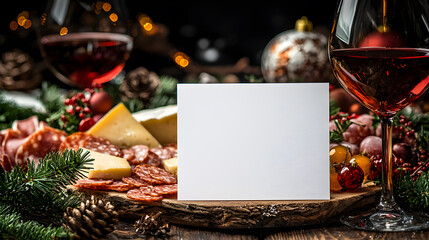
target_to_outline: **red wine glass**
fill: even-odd
[[[347,92],[380,117],[382,126],[382,175],[381,179],[382,187],[380,202],[376,208],[368,212],[349,215],[341,217],[341,222],[351,227],[365,230],[386,231],[405,231],[429,228],[429,218],[406,212],[399,207],[395,201],[392,174],[392,119],[396,113],[421,96],[429,86],[429,4],[427,0],[339,0],[336,14],[331,33],[329,45],[329,55],[334,75]]]
[[[127,18],[124,3],[126,1],[116,0],[101,1],[81,0],[50,0],[47,5],[47,9],[43,14],[41,18],[40,43],[41,52],[49,67],[58,79],[71,86],[84,88],[89,87],[94,83],[103,83],[111,80],[121,72],[130,53],[133,39],[127,33]]]

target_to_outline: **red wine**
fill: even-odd
[[[335,76],[346,90],[353,96],[368,108],[381,116],[392,116],[397,112],[415,100],[425,92],[429,85],[429,49],[397,48],[356,48],[348,49],[334,50],[330,52],[331,61]]]
[[[109,81],[122,71],[132,46],[132,38],[126,35],[113,33],[71,33],[62,36],[58,35],[49,35],[41,38],[42,52],[45,58],[48,62],[55,75],[64,81],[80,87],[89,87],[93,82],[102,83]]]

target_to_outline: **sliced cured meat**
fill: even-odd
[[[26,141],[16,150],[15,160],[17,164],[24,167],[27,163],[27,159],[35,161],[36,166],[41,158],[44,158],[49,152],[58,150],[61,144],[67,136],[65,132],[46,126],[44,126],[26,138]]]
[[[124,182],[135,187],[149,186],[151,184],[137,177],[123,177],[122,180]]]
[[[15,130],[20,131],[25,137],[30,135],[36,131],[39,127],[39,123],[38,118],[37,116],[33,116],[23,120],[17,120],[12,123],[12,129]]]
[[[136,165],[141,164],[147,162],[147,160],[149,153],[149,147],[148,147],[144,145],[138,145],[131,147],[129,150],[133,151],[134,157],[130,162],[130,164]]]
[[[155,201],[159,201],[163,199],[162,195],[157,195],[159,194],[153,193],[147,194],[145,190],[143,190],[140,188],[136,189],[132,189],[127,192],[127,197],[128,197],[135,200],[142,201],[151,201],[151,202]]]
[[[157,147],[155,148],[151,148],[150,151],[158,155],[161,160],[169,159],[173,157],[173,155],[169,148]]]
[[[95,179],[83,178],[85,179],[80,179],[76,182],[75,186],[78,187],[93,189],[98,189],[102,188],[106,185],[112,184],[115,181],[111,179],[110,180],[102,179]]]
[[[149,183],[154,184],[163,184],[163,182],[159,180],[155,179],[151,176],[149,167],[152,167],[149,165],[143,164],[145,165],[137,165],[132,171],[132,173],[136,175],[142,180]]]
[[[100,137],[96,137],[91,135],[83,142],[83,146],[80,147],[82,147],[91,150],[101,153],[119,157],[122,157],[122,153],[120,149],[114,145],[108,140]]]
[[[97,189],[100,190],[107,190],[120,192],[124,192],[129,190],[133,188],[134,186],[122,181],[114,181],[113,183],[102,186],[99,186],[101,187]]]
[[[81,147],[94,151],[114,156],[122,157],[123,154],[119,148],[112,144],[106,139],[100,137],[96,137],[85,132],[78,132],[69,136],[61,143],[60,150],[64,150],[68,148],[74,149],[76,151]]]
[[[126,159],[127,159],[128,162],[131,162],[135,157],[134,152],[132,150],[128,149],[123,149],[121,150],[122,152],[122,157]]]
[[[17,162],[15,160],[15,156],[18,149],[21,145],[25,143],[28,137],[26,138],[20,131],[11,129],[8,129],[5,134],[4,137],[2,147],[3,145],[3,154],[6,154],[8,157],[12,168],[16,166]]]
[[[168,172],[161,168],[155,167],[151,167],[150,170],[150,176],[155,179],[158,180],[164,184],[173,184],[177,183],[177,179],[174,176],[174,175]]]
[[[145,164],[136,166],[132,173],[136,175],[140,178],[145,181],[156,185],[163,184],[175,184],[177,181],[175,177],[170,173],[161,168]]]
[[[172,195],[177,194],[178,189],[177,184],[173,184],[169,185],[158,185],[153,187],[153,190],[157,193],[163,195]]]
[[[148,156],[144,162],[142,163],[157,167],[161,166],[162,162],[161,158],[156,154],[149,150],[148,155]]]
[[[73,149],[76,151],[80,148],[78,147],[82,147],[86,139],[90,137],[90,135],[84,132],[78,132],[70,135],[61,143],[59,150],[72,149]]]

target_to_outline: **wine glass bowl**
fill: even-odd
[[[392,118],[401,110],[421,96],[429,86],[429,3],[425,0],[412,0],[408,1],[394,0],[364,0],[354,1],[340,0],[331,33],[329,45],[329,55],[334,75],[347,92],[380,117],[382,128],[383,151],[381,184],[382,189],[380,202],[376,208],[366,213],[361,213],[342,217],[340,221],[351,227],[368,230],[387,231],[403,231],[429,228],[429,220],[420,216],[413,216],[405,212],[396,204],[393,193],[392,164]]]
[[[127,34],[127,17],[122,0],[104,2],[100,1],[68,0],[69,1],[51,0],[48,3],[46,12],[42,15],[40,34],[40,46],[42,55],[48,66],[59,80],[71,86],[84,88],[89,87],[94,83],[103,83],[111,80],[121,72],[129,56],[132,46],[133,39]]]

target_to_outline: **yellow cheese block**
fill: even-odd
[[[160,143],[153,137],[151,133],[142,126],[132,115],[128,110],[122,102],[112,109],[92,127],[86,132],[99,137],[105,138],[120,148],[128,148],[135,145],[146,145],[151,148],[160,146]]]
[[[162,144],[177,143],[177,105],[168,105],[170,106],[161,107],[153,109],[143,110],[133,114],[133,117],[137,120]]]
[[[178,164],[177,157],[172,158],[168,159],[167,159],[163,161],[163,166],[166,171],[171,173],[177,177],[177,172]]]
[[[120,180],[124,177],[127,177],[131,175],[131,167],[127,160],[123,158],[112,156],[85,149],[83,152],[89,151],[90,153],[89,158],[95,159],[93,163],[92,161],[92,165],[87,165],[91,168],[87,175],[88,178],[92,178],[109,179]]]

